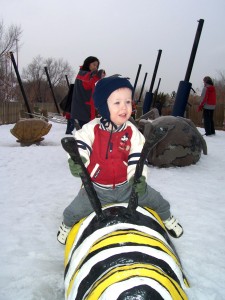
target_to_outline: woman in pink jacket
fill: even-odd
[[[202,91],[201,98],[201,102],[198,108],[198,112],[199,111],[203,110],[204,125],[205,131],[205,135],[207,136],[216,134],[215,133],[215,132],[213,116],[216,104],[216,91],[212,80],[209,76],[205,76],[203,80],[204,84],[204,87]]]

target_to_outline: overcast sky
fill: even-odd
[[[13,24],[21,26],[22,30],[21,47],[19,53],[19,72],[31,62],[38,54],[44,58],[52,57],[56,59],[62,58],[74,68],[74,72],[78,73],[79,67],[87,56],[97,56],[101,62],[100,67],[106,70],[107,76],[117,73],[130,77],[132,83],[134,84],[139,64],[142,65],[138,82],[138,86],[142,85],[145,73],[148,73],[145,88],[149,90],[158,54],[158,49],[163,49],[153,90],[157,87],[160,77],[161,81],[159,91],[169,93],[177,89],[180,81],[184,80],[200,18],[205,19],[190,79],[193,88],[199,92],[202,87],[202,78],[207,75],[213,78],[220,78],[219,74],[225,72],[225,0],[206,1],[200,0],[154,0],[63,0],[0,0],[0,17],[6,26]]]

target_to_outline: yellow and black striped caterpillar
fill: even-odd
[[[65,253],[65,287],[66,299],[81,300],[82,299],[95,300],[99,299],[112,300],[116,299],[120,300],[171,299],[187,299],[184,289],[189,286],[187,280],[183,273],[181,264],[174,248],[170,241],[163,224],[158,215],[153,211],[148,208],[137,207],[137,218],[133,220],[126,216],[127,203],[119,205],[111,205],[104,208],[104,212],[107,217],[107,221],[103,222],[98,220],[95,213],[90,214],[87,218],[83,219],[75,225],[68,236]]]

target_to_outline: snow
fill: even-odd
[[[71,202],[81,186],[81,181],[70,174],[67,161],[67,156],[61,145],[61,138],[65,137],[66,124],[52,123],[52,128],[40,145],[32,145],[28,147],[21,147],[9,130],[15,125],[0,125],[0,205],[1,217],[0,221],[1,235],[0,260],[0,300],[10,300],[14,299],[23,300],[64,300],[64,246],[57,242],[56,236],[64,208]],[[225,259],[224,255],[225,243],[225,157],[224,153],[225,145],[225,131],[216,131],[216,136],[205,137],[208,149],[208,155],[202,155],[198,163],[187,167],[162,169],[154,167],[149,167],[148,183],[160,192],[171,203],[171,211],[180,221],[184,229],[184,235],[179,239],[171,238],[181,259],[185,273],[191,285],[190,289],[186,290],[189,299],[197,300],[218,300],[225,299]],[[202,134],[205,129],[197,128]]]

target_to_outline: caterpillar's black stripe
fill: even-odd
[[[105,260],[96,263],[92,268],[90,273],[83,279],[79,286],[77,297],[77,299],[82,299],[85,293],[100,276],[100,275],[105,273],[108,270],[119,265],[127,265],[137,263],[145,263],[151,265],[155,265],[159,267],[164,270],[167,270],[168,274],[175,280],[180,284],[179,280],[174,272],[171,268],[166,262],[161,259],[157,259],[156,257],[147,255],[142,253],[137,251],[138,252],[130,252],[114,255],[113,255]]]
[[[87,228],[84,231],[81,238],[80,239],[77,243],[76,248],[93,232],[101,228],[108,226],[113,222],[114,224],[121,223],[131,223],[130,221],[131,220],[126,217],[127,211],[125,207],[119,207],[119,211],[117,207],[110,208],[104,211],[106,218],[102,221],[101,222],[97,220],[97,217],[94,217]],[[150,224],[149,217],[139,212],[137,212],[137,217],[136,219],[132,219],[132,224],[137,225],[149,227],[149,226],[154,230],[160,233],[165,239],[169,244],[171,244],[170,239],[169,239],[167,234],[163,228],[162,228],[158,222],[152,219]],[[116,215],[116,219],[115,221],[115,217]]]
[[[114,247],[120,246],[120,244],[118,244],[114,243],[113,245],[111,244],[106,247],[99,249],[100,252],[102,249]],[[141,237],[147,236],[142,233],[144,232],[141,232],[135,231],[135,235]],[[119,230],[115,232],[117,233],[116,236],[118,237],[120,236],[120,232],[121,232],[121,236],[125,235],[124,234],[124,230]],[[126,232],[129,236],[130,232],[134,234],[134,230],[132,229],[127,229]],[[66,267],[65,272],[65,276],[66,274],[70,264],[70,261],[69,261]],[[136,245],[136,243],[125,243],[124,241],[123,245]],[[89,259],[93,254],[94,256],[96,252],[95,250],[95,253],[89,254],[87,259]],[[161,245],[160,246],[168,247],[161,241],[160,241]],[[151,237],[151,240],[154,240],[159,242],[159,240],[155,238]],[[107,237],[109,239],[113,236],[111,235],[109,236],[104,238],[104,241]],[[101,240],[97,242],[94,244],[97,245],[101,242]],[[74,252],[77,247],[74,247],[74,249],[73,254]],[[145,244],[141,244],[139,245],[143,245]],[[156,246],[155,248],[157,248]],[[159,249],[161,249],[160,247]]]
[[[155,238],[151,237],[149,243],[151,243],[151,240],[158,242],[160,246],[152,246],[154,245],[149,246],[147,242],[146,244],[136,243],[125,242],[124,241],[123,246],[138,246],[136,247],[146,246],[160,250],[166,252],[171,252],[171,251],[163,242],[158,240]],[[81,268],[83,264],[87,261],[93,256],[102,251],[106,249],[110,249],[112,248],[121,246],[121,244],[119,243],[111,243],[109,245],[99,248],[99,249],[88,254],[87,256],[81,264],[80,267]],[[70,267],[70,260],[66,267],[65,272],[65,276],[66,276],[68,268]],[[144,235],[136,231],[135,234],[140,236],[141,237]],[[133,232],[133,230],[127,230],[128,235],[130,233],[128,232]],[[110,238],[113,236],[109,236],[107,239],[109,239],[109,243],[110,241]],[[116,234],[117,239],[120,235],[120,234]],[[162,248],[166,248],[167,251],[166,251]],[[122,234],[121,232],[121,235],[122,237],[124,234],[124,233]],[[125,231],[120,230],[123,232]],[[98,245],[98,243],[95,244]],[[120,232],[119,230],[118,232]],[[105,237],[105,241],[106,239]]]
[[[131,296],[134,299],[147,300],[153,299],[154,300],[163,300],[163,299],[159,293],[156,290],[149,286],[145,285],[141,285],[137,287],[134,287],[123,292],[121,294],[118,298],[118,300],[128,300],[132,299]]]

